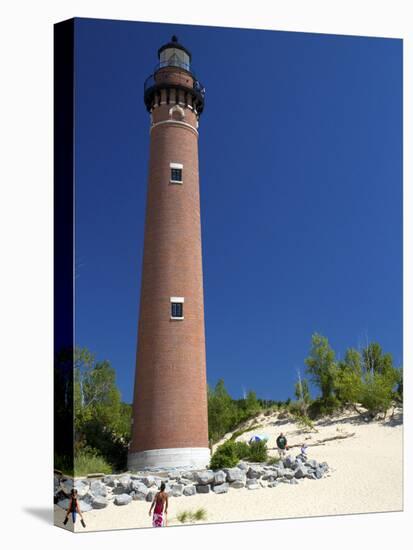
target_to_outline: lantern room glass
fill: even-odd
[[[189,56],[186,52],[179,48],[165,48],[160,54],[160,67],[173,66],[179,67],[190,71]]]

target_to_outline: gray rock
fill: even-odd
[[[79,505],[81,512],[87,512],[92,510],[92,505],[90,500],[90,502],[85,500],[79,500]]]
[[[323,462],[319,464],[319,468],[321,468],[324,472],[328,472],[329,471],[329,467],[327,463],[328,462]]]
[[[276,487],[279,483],[276,481],[271,481],[273,482],[269,482],[267,486],[268,488],[272,488]]]
[[[61,508],[65,510],[67,510],[67,509],[69,505],[69,499],[66,498],[66,499],[59,500],[57,503],[57,505]]]
[[[132,497],[129,495],[125,493],[126,494],[117,495],[114,500],[114,503],[119,506],[125,505],[129,504],[132,500]]]
[[[266,475],[262,477],[262,480],[265,481],[271,482],[276,480],[277,476],[273,473],[270,475]]]
[[[298,484],[298,483],[297,479],[294,478],[290,480],[290,484]]]
[[[251,484],[247,486],[247,489],[252,490],[259,489],[260,487],[261,486],[257,483],[253,483],[255,484]]]
[[[60,481],[60,487],[63,492],[67,495],[70,495],[72,488],[73,490],[74,484],[72,479],[65,479]]]
[[[197,493],[209,493],[210,491],[210,485],[208,484],[206,485],[202,484],[198,484],[197,486],[196,484],[196,489]]]
[[[149,489],[145,500],[148,502],[152,502],[154,498],[157,493],[157,490],[153,489]]]
[[[120,487],[121,488],[125,491],[122,492],[127,493],[130,489],[131,491],[131,479],[129,475],[122,475],[118,480],[118,484],[116,488]]]
[[[320,468],[316,468],[314,474],[314,475],[316,479],[320,479],[322,478],[324,474],[324,470]]]
[[[318,466],[318,462],[314,459],[310,459],[305,462],[305,466],[316,469]]]
[[[283,476],[285,479],[290,480],[294,478],[295,474],[293,470],[286,470]]]
[[[193,485],[188,485],[183,488],[183,495],[186,496],[190,496],[194,495],[197,491],[196,492],[196,487]]]
[[[93,498],[92,501],[91,505],[93,509],[101,509],[105,508],[108,504],[108,503],[107,499],[103,496],[97,496]]]
[[[227,479],[229,483],[236,481],[242,481],[245,483],[246,476],[245,472],[236,467],[234,468],[229,468],[224,470],[227,474]]]
[[[298,479],[302,478],[306,476],[308,472],[307,468],[303,465],[304,466],[299,466],[295,472],[295,478]]]
[[[236,489],[244,488],[245,486],[245,482],[240,480],[237,480],[230,483],[230,487]]]
[[[252,479],[257,479],[261,477],[263,473],[263,469],[261,467],[257,466],[250,466],[250,467],[247,472],[247,478]]]
[[[261,480],[259,480],[259,484],[262,488],[266,488],[268,485],[267,483]]]
[[[249,468],[249,466],[243,462],[241,462],[237,464],[237,467],[242,470],[247,471]]]
[[[258,483],[259,482],[255,479],[247,479],[246,482],[246,487],[248,487],[252,485],[257,485]]]
[[[289,455],[283,460],[283,464],[284,468],[291,468],[294,462],[294,459]]]
[[[226,479],[226,474],[224,471],[220,470],[218,471],[216,471],[214,475],[214,485],[217,485],[225,483]]]
[[[115,479],[111,476],[105,476],[103,480],[103,483],[109,487],[114,487],[115,485]]]
[[[157,483],[155,477],[151,476],[147,476],[142,479],[142,482],[149,488],[155,486],[157,486]]]
[[[196,478],[197,484],[202,485],[206,485],[210,484],[214,482],[214,472],[211,470],[207,470],[203,471],[197,472]]]
[[[191,481],[194,481],[196,478],[195,472],[189,471],[185,472],[183,472],[182,477],[183,478],[187,479]]]
[[[216,485],[213,487],[213,491],[218,494],[227,493],[229,489],[229,484],[227,483],[221,483],[223,484]]]
[[[196,493],[196,489],[195,485],[186,485],[181,493],[187,497],[190,497]]]
[[[149,490],[147,486],[142,482],[137,480],[133,480],[131,483],[131,490],[135,492],[141,492],[145,494],[146,495],[147,494]]]
[[[108,492],[107,489],[106,485],[100,481],[92,481],[91,485],[90,486],[90,493],[95,497],[106,497]]]
[[[181,484],[173,484],[171,488],[171,494],[173,497],[177,497],[182,496],[184,486]]]

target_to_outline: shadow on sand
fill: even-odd
[[[39,508],[31,507],[29,508],[24,508],[23,511],[28,514],[33,516],[38,519],[49,524],[53,524],[53,509],[51,508]]]

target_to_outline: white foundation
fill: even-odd
[[[168,468],[191,467],[200,469],[207,468],[210,460],[210,452],[209,448],[171,448],[167,449],[158,449],[142,451],[128,454],[128,470],[132,471],[137,470],[143,470],[146,468]]]

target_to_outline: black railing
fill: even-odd
[[[149,112],[151,109],[156,92],[160,89],[179,89],[184,91],[185,94],[189,93],[193,96],[194,106],[200,114],[203,111],[205,98],[205,88],[199,80],[195,76],[193,72],[189,70],[189,65],[177,62],[160,62],[155,68],[155,72],[146,79],[144,83],[144,102]],[[161,80],[160,82],[155,79],[157,71],[165,67],[176,67],[188,70],[189,73],[193,82],[192,86],[181,83],[174,83]],[[169,99],[169,91],[167,96]]]

